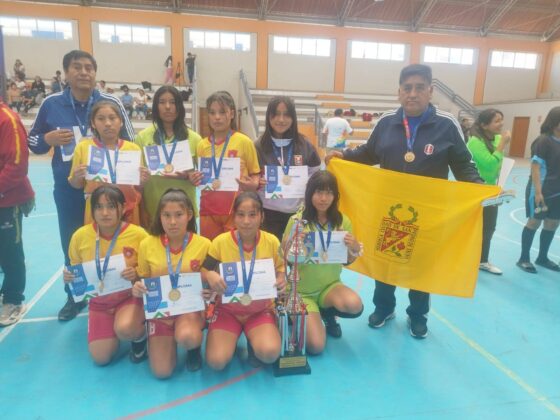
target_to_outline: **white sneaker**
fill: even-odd
[[[484,262],[486,263],[480,263],[479,268],[481,270],[486,271],[493,274],[497,275],[501,275],[503,274],[502,270],[492,264],[488,262]]]
[[[22,317],[25,312],[25,304],[16,305],[8,303],[5,303],[2,308],[0,315],[0,326],[5,327],[17,323]]]

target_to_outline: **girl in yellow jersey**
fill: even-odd
[[[260,230],[263,219],[263,205],[259,196],[254,192],[242,192],[234,199],[233,210],[235,228],[229,232],[223,233],[214,239],[203,267],[203,278],[207,281],[210,288],[220,296],[226,292],[226,283],[217,271],[220,263],[226,263],[242,261],[251,261],[250,268],[243,274],[243,285],[248,284],[246,293],[249,289],[255,259],[272,259],[274,263],[277,289],[282,294],[286,286],[284,263],[279,254],[279,241],[273,234]],[[267,363],[273,363],[280,354],[281,340],[276,321],[273,300],[269,299],[222,304],[220,297],[215,309],[214,317],[210,322],[206,347],[206,361],[213,369],[221,370],[229,363],[235,351],[237,342],[241,332],[245,333],[249,347],[249,357]]]
[[[91,126],[94,137],[79,142],[75,149],[72,161],[72,165],[68,179],[70,184],[77,189],[83,189],[86,196],[86,204],[84,220],[85,224],[91,223],[91,204],[90,195],[102,182],[85,179],[87,172],[90,145],[92,145],[104,150],[108,157],[108,150],[114,150],[116,155],[113,163],[109,157],[111,177],[116,179],[116,165],[119,151],[141,151],[140,147],[129,141],[119,139],[119,132],[123,123],[119,109],[115,103],[107,101],[99,101],[93,107],[91,113]],[[112,182],[122,191],[125,197],[124,220],[136,224],[140,223],[139,210],[139,205],[141,197],[140,187],[129,185],[116,185],[116,181]],[[140,180],[141,186],[148,180],[150,173],[145,167],[140,167]]]
[[[142,240],[148,235],[141,227],[122,221],[125,198],[119,189],[111,185],[104,185],[95,190],[91,197],[91,216],[94,221],[78,229],[72,236],[69,247],[70,264],[74,265],[96,260],[100,270],[107,269],[101,262],[102,257],[106,260],[115,255],[123,254],[127,267],[120,276],[132,282],[138,280],[136,269],[137,261],[137,251]],[[131,296],[131,290],[127,290],[92,298],[89,303],[88,335],[89,351],[94,361],[99,365],[109,364],[119,347],[119,340],[133,341],[129,359],[135,363],[141,362],[146,354],[146,342],[145,319],[141,300]],[[63,274],[64,282],[71,282],[74,278],[73,274],[65,269]]]
[[[138,271],[140,277],[145,278],[182,273],[199,272],[210,246],[210,240],[196,234],[196,223],[194,217],[194,206],[184,191],[177,189],[169,189],[161,197],[151,230],[151,235],[140,244]],[[164,318],[148,320],[149,359],[153,374],[160,379],[171,376],[176,365],[177,351],[177,344],[188,350],[186,367],[190,372],[200,369],[202,363],[200,348],[203,339],[204,317],[202,311]],[[133,291],[134,296],[140,297],[148,291],[142,282],[136,282]]]

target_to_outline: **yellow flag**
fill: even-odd
[[[340,210],[351,219],[355,236],[364,243],[364,255],[351,265],[351,269],[388,284],[432,293],[465,297],[473,297],[480,259],[482,238],[482,201],[498,195],[502,189],[496,186],[444,180],[390,171],[338,159],[332,159],[327,169],[337,177],[340,191]]]

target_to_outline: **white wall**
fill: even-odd
[[[437,78],[449,87],[458,95],[470,103],[472,103],[474,98],[474,93],[476,81],[476,70],[477,66],[475,53],[475,59],[473,65],[446,64],[440,63],[425,63],[432,68],[433,78]]]
[[[391,61],[367,59],[357,59],[351,57],[351,41],[348,41],[346,62],[345,79],[345,92],[352,93],[387,94],[397,94],[399,75],[402,68],[409,64],[410,50],[409,44],[405,45],[405,61]]]
[[[532,70],[526,69],[491,67],[489,63],[487,68],[483,100],[484,104],[516,100],[526,100],[535,99],[537,92],[539,75],[542,58],[543,57],[539,56],[536,69]]]
[[[553,56],[551,71],[550,78],[549,90],[554,97],[560,97],[560,52],[556,52]]]
[[[268,89],[311,91],[329,92],[334,90],[335,55],[336,47],[335,39],[331,39],[331,52],[330,57],[322,57],[302,55],[284,54],[273,53],[273,39],[274,35],[269,35],[268,60]]]
[[[98,22],[92,22],[92,34],[93,54],[98,64],[97,80],[105,80],[109,82],[131,82],[138,83],[145,80],[155,84],[162,84],[165,80],[165,70],[164,63],[167,57],[171,54],[170,30],[167,26],[165,29],[165,45],[161,46],[148,45],[128,43],[117,44],[100,42],[99,37]]]
[[[190,47],[189,38],[189,28],[184,28],[183,33],[186,52],[190,52],[196,54],[197,78],[197,84],[199,96],[199,102],[200,106],[205,107],[206,98],[216,91],[221,90],[225,90],[231,93],[237,103],[240,97],[239,82],[239,72],[242,68],[245,73],[249,87],[256,88],[257,56],[257,37],[255,33],[251,33],[251,51],[238,51],[221,49],[201,48],[194,49]]]
[[[54,75],[56,70],[63,71],[62,62],[63,56],[68,52],[75,49],[79,49],[78,29],[76,21],[72,21],[73,33],[73,40],[56,40],[27,37],[8,36],[4,35],[5,64],[7,74],[12,76],[14,61],[19,58],[23,63],[26,69],[26,77],[30,79],[37,75],[41,76],[47,83]]]

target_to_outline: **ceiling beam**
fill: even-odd
[[[413,32],[419,31],[418,30],[421,22],[429,13],[434,6],[438,0],[425,0],[415,16],[414,16],[410,25],[410,30]]]
[[[344,26],[345,21],[346,19],[349,15],[352,8],[354,4],[355,0],[345,0],[345,1],[340,10],[337,16],[337,25],[340,26]]]
[[[490,30],[517,2],[519,0],[507,0],[501,4],[494,12],[484,23],[481,27],[479,31],[481,36],[483,37],[487,36]]]
[[[545,42],[549,41],[560,28],[560,18],[558,18],[554,24],[542,35],[541,39],[544,43]]]
[[[261,0],[258,7],[258,18],[261,20],[265,20],[267,16],[269,3],[269,0]]]

